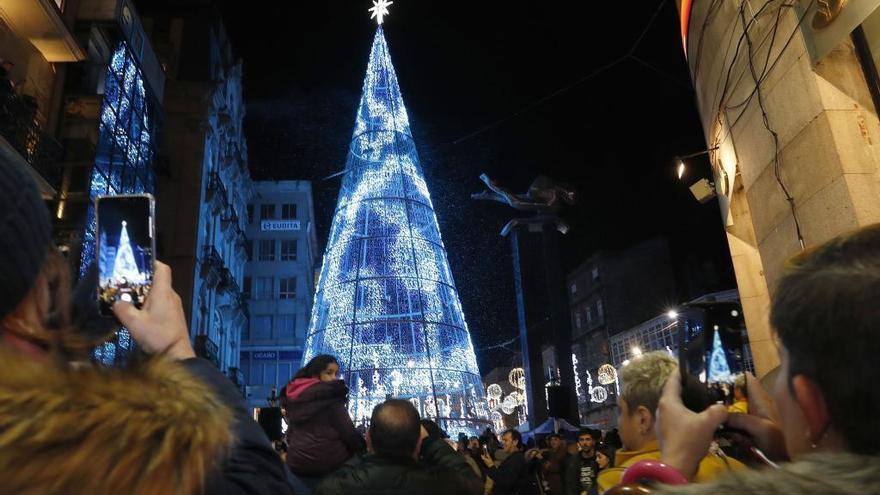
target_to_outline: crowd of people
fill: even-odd
[[[288,423],[286,453],[279,455],[260,426],[250,417],[240,393],[221,372],[194,354],[180,298],[171,287],[171,269],[157,260],[152,289],[142,309],[120,301],[112,309],[145,356],[118,370],[92,364],[89,351],[113,335],[105,327],[95,328],[72,316],[70,268],[53,244],[48,214],[30,174],[5,162],[0,164],[0,473],[0,492],[18,494],[199,494],[203,493],[298,494],[405,493],[426,494],[554,494],[633,493],[636,488],[662,494],[812,494],[875,493],[880,483],[879,367],[874,362],[880,351],[880,228],[877,224],[837,238],[793,258],[774,293],[769,316],[778,344],[781,364],[768,390],[752,375],[734,385],[734,405],[714,405],[698,413],[682,403],[682,386],[676,361],[665,353],[647,353],[620,369],[619,436],[582,429],[571,444],[556,434],[526,446],[518,430],[452,439],[429,418],[423,418],[408,400],[391,398],[374,408],[366,432],[357,430],[346,412],[347,388],[338,377],[339,363],[333,356],[316,356],[297,373],[280,394]],[[740,462],[726,455],[717,435],[722,424],[762,462]]]

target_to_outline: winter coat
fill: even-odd
[[[348,390],[342,380],[323,382],[314,378],[293,379],[285,388],[285,395],[282,401],[286,411],[288,421],[287,438],[287,464],[295,474],[307,476],[322,476],[332,472],[361,449],[363,440],[351,421],[345,406]]]
[[[661,460],[661,454],[659,443],[654,440],[646,443],[640,450],[634,451],[619,449],[615,454],[615,466],[601,470],[597,480],[600,493],[618,484],[626,468],[642,460]],[[732,471],[745,469],[744,465],[736,459],[730,458],[723,459],[716,455],[709,453],[701,460],[695,478],[697,482],[711,481]]]
[[[537,485],[537,481],[532,475],[532,471],[526,460],[523,452],[517,450],[507,456],[498,468],[494,466],[489,468],[487,473],[489,478],[493,481],[493,495],[530,495],[539,493],[539,489]]]
[[[156,357],[129,369],[106,369],[90,365],[69,366],[49,358],[38,360],[0,346],[0,493],[29,494],[149,495],[156,494],[290,494],[285,469],[262,431],[246,412],[244,401],[229,380],[204,360],[175,361]]]
[[[714,481],[687,485],[658,487],[652,493],[659,495],[830,495],[873,494],[880,493],[880,456],[864,456],[847,453],[814,453],[795,462],[782,464],[780,469],[743,470],[730,473]]]
[[[335,472],[325,478],[317,488],[315,495],[332,495],[343,494],[347,495],[370,494],[443,495],[447,494],[466,495],[483,495],[483,483],[461,456],[457,453],[441,438],[428,438],[423,441],[421,452],[421,462],[410,460],[390,459],[373,453],[352,459]]]

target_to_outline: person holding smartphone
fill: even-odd
[[[89,362],[90,350],[113,335],[107,326],[79,327],[72,324],[70,270],[67,262],[53,244],[48,212],[30,174],[15,164],[0,157],[0,481],[0,491],[19,494],[139,494],[172,493],[179,494],[226,493],[293,494],[283,465],[257,424],[247,415],[241,396],[222,372],[194,356],[180,299],[171,286],[171,269],[156,261],[152,288],[141,310],[128,303],[117,303],[111,308],[149,359],[125,369],[105,369]]]

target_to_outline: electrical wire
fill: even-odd
[[[799,244],[803,251],[805,248],[805,243],[802,232],[796,209],[795,200],[782,179],[781,172],[779,138],[777,131],[771,125],[764,101],[763,92],[761,89],[762,81],[762,77],[759,77],[755,67],[751,37],[748,33],[744,9],[740,8],[740,19],[746,35],[746,40],[748,52],[748,59],[749,71],[752,77],[756,87],[756,94],[763,122],[765,128],[772,137],[774,144],[774,172],[775,178],[789,205],[794,223]]]

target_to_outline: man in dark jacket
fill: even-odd
[[[563,479],[565,495],[579,495],[583,493],[593,494],[597,492],[597,486],[596,481],[599,469],[596,459],[595,439],[593,430],[583,429],[579,432],[577,442],[579,451],[576,455],[569,457],[565,466]]]
[[[507,455],[501,465],[496,467],[493,460],[488,454],[484,453],[482,459],[487,468],[488,477],[493,480],[493,495],[530,495],[538,492],[537,481],[530,478],[530,468],[522,451],[522,437],[519,431],[511,429],[502,433],[502,441],[503,449]]]
[[[438,435],[431,435],[422,427],[418,413],[409,401],[391,398],[374,408],[367,436],[368,454],[350,461],[325,479],[317,488],[316,495],[369,493],[430,495],[435,494],[464,494],[481,495],[482,483],[465,461]]]

